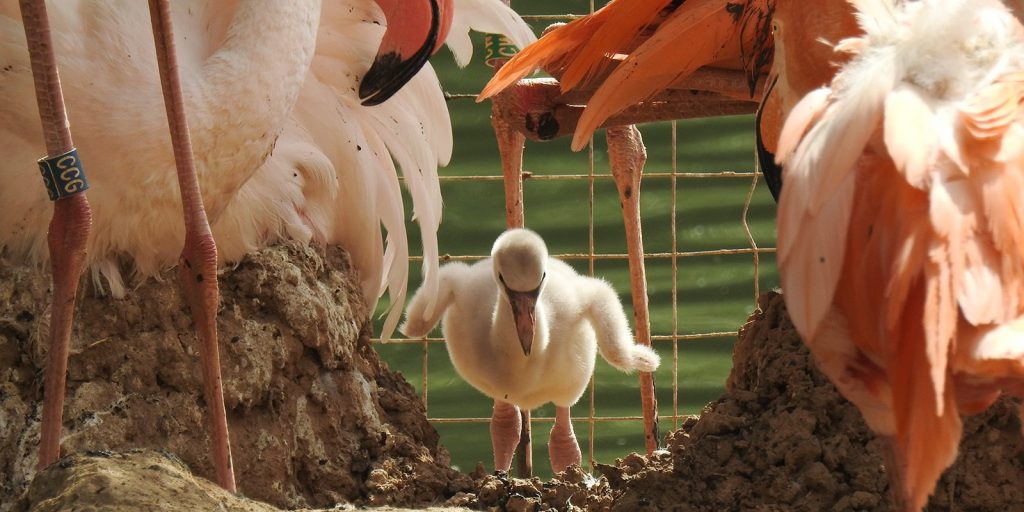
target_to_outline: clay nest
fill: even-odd
[[[495,510],[627,510],[892,511],[881,447],[855,410],[818,371],[788,319],[780,294],[762,295],[758,310],[741,329],[725,394],[666,438],[666,448],[650,456],[631,455],[611,465],[597,464],[597,479],[575,467],[548,482],[488,475],[480,467],[472,477],[454,472],[410,385],[382,365],[367,342],[366,316],[344,254],[332,249],[324,255],[295,245],[255,253],[222,277],[221,350],[236,470],[243,494],[281,507],[332,506],[338,502],[416,506],[432,504]],[[81,302],[69,375],[64,451],[77,453],[42,472],[17,506],[19,510],[88,502],[113,509],[196,510],[218,505],[227,510],[274,510],[261,504],[227,495],[186,470],[185,464],[202,476],[211,476],[194,338],[173,283],[148,283],[124,301],[87,297]],[[0,503],[8,503],[32,478],[38,427],[47,279],[0,263],[0,432]],[[988,411],[966,421],[959,459],[940,480],[928,510],[1024,510],[1024,443],[1015,400],[1001,399]],[[130,451],[137,446],[158,451]]]
[[[769,292],[760,298],[759,309],[740,330],[725,395],[705,408],[700,416],[687,421],[667,438],[667,450],[652,457],[629,457],[616,466],[603,468],[613,490],[615,509],[625,510],[644,505],[689,510],[861,510],[884,511],[893,509],[880,443],[871,433],[856,410],[819,371],[789,320],[781,295]],[[966,420],[958,461],[941,477],[927,510],[1014,510],[1024,506],[1024,492],[1018,484],[1024,477],[1024,447],[1016,400],[1002,399],[985,413]]]
[[[450,461],[413,388],[399,375],[387,369],[369,343],[368,316],[349,257],[340,248],[319,249],[289,243],[252,254],[220,276],[221,304],[218,321],[225,398],[236,476],[242,495],[281,507],[324,507],[342,503],[425,505],[471,487],[470,478],[450,469]],[[150,279],[121,300],[99,295],[84,280],[77,311],[70,357],[62,445],[63,453],[146,448],[172,453],[201,477],[212,477],[197,341],[171,271],[160,280]],[[46,358],[50,292],[48,275],[0,258],[0,511],[7,510],[33,478],[41,412],[42,372]]]
[[[666,448],[648,457],[633,454],[610,465],[597,464],[601,479],[574,470],[553,481],[502,479],[487,475],[476,479],[477,492],[452,502],[473,507],[496,507],[508,510],[666,510],[695,511],[749,510],[762,511],[883,511],[894,510],[879,440],[869,431],[858,412],[818,370],[788,318],[781,294],[769,293],[760,297],[759,309],[740,330],[725,394],[666,437]],[[1015,399],[1003,398],[986,412],[966,420],[959,458],[938,483],[927,510],[1024,510],[1024,447]]]

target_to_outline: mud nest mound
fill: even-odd
[[[301,246],[284,246],[254,254],[222,277],[221,351],[236,470],[243,495],[283,507],[323,507],[346,501],[370,505],[443,506],[495,510],[627,510],[892,511],[881,447],[857,413],[817,369],[789,321],[780,294],[764,294],[757,311],[740,331],[726,393],[667,437],[666,448],[648,457],[633,454],[610,465],[598,464],[599,478],[574,467],[550,481],[454,472],[411,386],[381,364],[367,341],[366,316],[345,255],[334,249],[323,255]],[[226,495],[185,469],[185,464],[202,476],[211,475],[194,337],[173,283],[149,283],[122,301],[86,296],[80,307],[70,367],[63,450],[76,453],[41,473],[16,509],[25,510],[102,496],[94,505],[125,511],[151,496],[170,496],[153,510],[196,510],[218,506],[226,510],[275,510],[258,503]],[[47,279],[0,262],[0,480],[0,512],[31,480],[38,429],[47,298]],[[938,484],[928,510],[1024,510],[1024,443],[1015,400],[1001,399],[990,410],[966,421],[959,459]]]
[[[341,502],[422,505],[441,500],[471,486],[470,478],[450,469],[450,460],[412,387],[399,375],[387,369],[369,344],[368,317],[349,258],[340,248],[316,249],[290,243],[253,254],[220,276],[221,304],[218,320],[225,399],[237,480],[241,494],[281,507],[326,507]],[[212,477],[197,341],[171,271],[161,280],[149,280],[122,300],[99,296],[87,285],[78,304],[70,357],[62,445],[63,453],[148,448],[173,453],[199,476]],[[0,511],[8,509],[34,476],[42,397],[42,374],[47,350],[49,275],[0,259]]]
[[[759,309],[740,330],[726,393],[667,437],[666,449],[647,457],[633,454],[610,465],[597,465],[604,477],[596,480],[576,470],[550,482],[479,477],[476,494],[461,497],[459,504],[515,510],[660,510],[703,511],[742,510],[765,511],[893,511],[880,443],[869,431],[858,412],[818,370],[788,318],[781,295],[769,292],[760,298]],[[927,510],[1024,510],[1024,444],[1015,400],[1003,398],[985,413],[966,420],[959,458],[939,482]]]

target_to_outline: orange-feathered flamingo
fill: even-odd
[[[772,67],[756,119],[756,135],[758,163],[773,197],[778,200],[782,184],[781,169],[776,165],[774,155],[785,116],[802,97],[813,89],[826,85],[832,78],[839,64],[847,59],[846,55],[834,53],[827,41],[836,41],[860,33],[852,8],[847,0],[826,0],[815,3],[812,9],[806,3],[789,0],[776,0],[772,18],[773,40],[765,46],[773,49]],[[797,51],[785,51],[794,47]]]
[[[853,57],[826,87],[812,91],[792,109],[779,139],[778,156],[784,166],[786,182],[779,205],[779,263],[789,314],[824,372],[860,410],[871,428],[890,442],[895,493],[902,509],[921,510],[943,470],[954,461],[961,432],[961,414],[983,411],[1002,391],[1020,395],[1024,388],[1024,182],[1024,26],[997,0],[854,0],[863,36],[839,41],[836,49]]]
[[[572,146],[576,150],[581,149],[594,131],[613,115],[683,81],[699,68],[742,70],[748,87],[747,95],[752,96],[771,55],[769,23],[775,0],[689,0],[683,3],[676,0],[614,0],[596,12],[551,30],[508,62],[483,89],[479,99],[491,97],[541,67],[559,77],[563,93],[580,88],[596,88],[577,126]],[[733,86],[720,91],[730,96],[738,93]]]

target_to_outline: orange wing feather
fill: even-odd
[[[638,36],[642,29],[653,22],[673,0],[613,0],[601,9],[550,31],[519,53],[502,67],[489,82],[478,97],[478,101],[490,97],[539,69],[547,69],[556,73],[564,70],[562,86],[563,90],[569,90],[600,71],[608,62],[607,56],[624,51]]]
[[[573,149],[578,150],[582,148],[592,133],[611,116],[664,90],[701,67],[722,63],[741,63],[745,68],[752,87],[767,59],[754,49],[765,46],[758,41],[769,37],[771,13],[775,3],[768,0],[747,0],[743,2],[728,2],[721,0],[688,0],[661,25],[655,34],[637,48],[607,78],[590,100],[578,124],[573,141]]]

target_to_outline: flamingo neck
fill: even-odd
[[[205,197],[214,199],[206,208],[212,220],[228,203],[219,199],[232,197],[271,153],[278,136],[283,129],[297,99],[313,57],[321,8],[321,0],[265,1],[241,0],[220,48],[204,62],[196,78],[186,84],[190,129]]]

